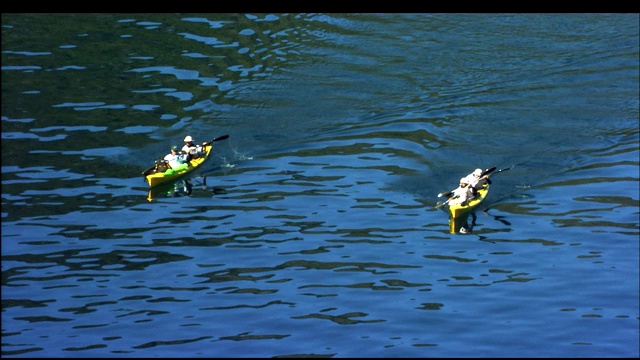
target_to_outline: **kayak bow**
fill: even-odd
[[[189,161],[189,166],[183,170],[172,172],[173,171],[168,171],[164,173],[151,173],[145,176],[145,178],[150,187],[154,187],[168,182],[177,180],[184,175],[192,171],[204,163],[208,158],[210,154],[213,146],[209,144],[204,147],[204,154],[197,158]]]

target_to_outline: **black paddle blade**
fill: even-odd
[[[481,177],[490,173],[496,170],[497,167],[495,166],[485,170],[480,176]]]
[[[229,139],[229,135],[224,135],[219,137],[218,137],[212,140],[211,142],[213,142],[227,139],[228,137]]]
[[[496,172],[496,174],[498,173],[512,169],[514,166],[512,166],[507,168],[501,169],[500,170]]]
[[[212,143],[213,142],[224,140],[230,137],[228,136],[230,135],[224,135],[213,139],[210,141],[204,144],[207,145],[208,145]]]

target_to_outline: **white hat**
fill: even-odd
[[[473,175],[479,176],[482,175],[483,172],[482,169],[478,168],[474,170]]]
[[[193,140],[193,138],[189,135],[187,135],[184,139],[185,142],[192,142]]]
[[[469,182],[466,177],[462,177],[464,178],[461,178],[459,183],[462,184],[469,184]]]

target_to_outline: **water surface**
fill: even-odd
[[[639,17],[635,14],[2,14],[2,356],[10,357],[495,357],[639,357],[639,137],[638,131]],[[190,133],[200,143],[228,133],[229,139],[215,143],[214,155],[193,174],[191,194],[160,191],[150,199],[141,172]],[[489,196],[468,221],[472,234],[450,234],[447,213],[434,207],[438,193],[452,189],[469,171],[493,166],[510,169],[495,175]]]

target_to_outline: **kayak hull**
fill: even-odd
[[[205,162],[209,157],[212,149],[212,145],[206,145],[204,148],[204,154],[198,158],[190,160],[188,167],[182,170],[174,172],[158,173],[152,173],[144,177],[151,188],[173,181],[177,180],[183,176],[191,172],[197,168]]]

